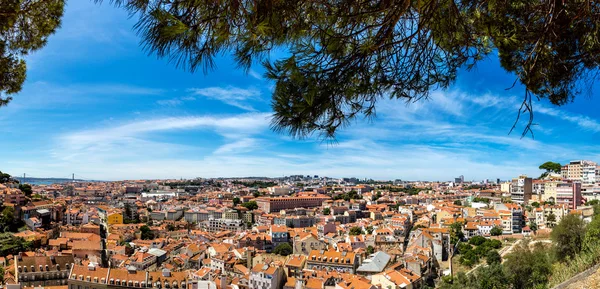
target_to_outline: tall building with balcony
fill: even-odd
[[[598,167],[597,163],[591,161],[585,160],[579,160],[575,161],[572,161],[568,164],[562,167],[561,172],[562,177],[566,179],[576,181],[580,181],[584,186],[589,185],[593,185],[597,182],[598,172]]]
[[[531,198],[533,189],[533,183],[532,178],[522,175],[517,178],[513,179],[511,183],[511,198],[515,203],[520,204],[528,203]]]

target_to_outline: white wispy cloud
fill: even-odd
[[[205,97],[209,99],[214,99],[235,107],[248,111],[256,111],[249,102],[254,101],[260,100],[260,91],[256,89],[252,88],[241,88],[230,86],[226,87],[218,87],[196,88],[190,90],[196,95]]]
[[[213,154],[217,155],[238,154],[248,152],[253,150],[262,143],[258,139],[247,137],[239,139],[221,146],[214,151]]]
[[[229,116],[201,116],[179,117],[169,117],[146,120],[135,121],[119,125],[70,133],[62,138],[72,144],[91,144],[103,141],[115,140],[130,137],[134,137],[152,132],[200,129],[212,129],[221,134],[240,133],[238,134],[255,133],[268,127],[269,119],[269,114],[261,113],[250,113],[241,115]]]
[[[534,106],[534,112],[537,112],[551,116],[574,124],[585,130],[596,132],[600,132],[600,122],[587,116],[582,115],[568,112],[563,109],[559,109],[547,106],[542,104],[537,104],[539,105]]]
[[[251,68],[248,72],[249,75],[254,78],[258,80],[262,80],[263,78],[259,73],[252,69]]]

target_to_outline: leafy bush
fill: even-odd
[[[469,240],[469,244],[478,246],[479,245],[483,244],[487,239],[485,237],[481,236],[474,236]]]

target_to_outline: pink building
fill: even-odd
[[[557,197],[556,202],[558,204],[567,204],[569,209],[576,209],[582,202],[581,183],[575,182],[566,182],[564,183],[558,183],[556,189],[556,193]]]

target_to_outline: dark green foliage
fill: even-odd
[[[590,206],[592,206],[600,204],[600,200],[596,199],[593,200],[589,201],[588,200],[585,204],[585,205]]]
[[[31,196],[32,194],[32,189],[31,185],[27,184],[20,184],[19,186],[19,190],[20,190],[27,196]]]
[[[323,210],[323,214],[326,215],[330,215],[331,213],[331,212],[330,208],[324,208]]]
[[[277,183],[272,181],[250,181],[252,182],[244,181],[234,181],[231,183],[239,185],[243,185],[250,188],[266,188],[270,187],[277,186]]]
[[[344,193],[334,196],[334,200],[344,199],[345,201],[349,201],[352,199],[358,199],[363,198],[354,190],[352,190],[347,193]]]
[[[488,240],[484,237],[482,236],[474,236],[469,240],[469,244],[478,246],[479,245],[480,245],[487,241]]]
[[[459,241],[463,239],[464,239],[464,234],[462,230],[463,224],[462,222],[455,222],[450,225],[450,236],[451,244],[455,244]]]
[[[462,254],[461,252],[460,260],[459,258],[460,263],[466,266],[471,267],[478,263],[479,261],[479,255],[475,252],[473,250],[469,250]]]
[[[349,235],[359,235],[363,234],[363,230],[359,227],[355,226],[355,227],[350,228],[349,233]]]
[[[241,202],[239,197],[234,197],[232,201],[233,201],[233,205],[236,206]]]
[[[31,250],[38,246],[31,241],[27,241],[22,238],[17,238],[12,236],[8,238],[3,238],[0,241],[0,256],[16,255],[20,252],[23,252]]]
[[[66,0],[47,0],[43,1],[29,0],[7,0],[5,1],[0,1],[0,107],[7,104],[12,98],[11,96],[21,90],[26,77],[26,62],[24,58],[31,52],[39,49],[45,45],[48,37],[59,27]]]
[[[553,241],[555,245],[556,255],[559,260],[562,260],[568,257],[573,257],[581,251],[586,232],[585,223],[578,215],[570,214],[562,218],[560,222],[553,228],[551,235]]]
[[[374,230],[373,226],[367,226],[366,228],[366,232],[369,236],[370,235],[372,234]]]
[[[150,228],[146,225],[144,225],[140,227],[141,235],[141,239],[144,240],[150,240],[155,238],[154,234]]]
[[[368,255],[373,254],[375,250],[374,251],[374,247],[373,247],[370,245],[369,245],[366,250],[366,252]]]
[[[537,232],[538,228],[538,226],[536,222],[532,221],[529,224],[529,226],[532,232],[533,231],[534,233]]]
[[[512,284],[512,288],[543,288],[548,283],[548,279],[552,272],[552,261],[548,253],[548,250],[544,249],[539,243],[535,245],[533,249],[530,249],[528,242],[523,242],[513,250],[514,251],[507,255],[503,264],[504,271],[509,280],[510,284]]]
[[[0,184],[2,184],[7,183],[12,181],[12,178],[10,174],[4,173],[1,170],[0,173]]]
[[[491,250],[487,252],[485,258],[486,258],[486,262],[488,265],[497,264],[501,263],[502,259],[498,251],[494,250]]]
[[[545,170],[548,173],[552,172],[556,173],[560,173],[562,168],[562,164],[549,161],[539,166],[540,171],[541,170]]]
[[[0,219],[0,230],[3,232],[18,232],[20,228],[25,225],[23,221],[15,215],[15,207],[7,206],[2,208]]]
[[[537,202],[532,202],[531,205],[532,207],[539,208],[540,206],[541,205]]]
[[[462,206],[462,202],[459,200],[455,200],[454,203],[454,205],[461,206]]]
[[[459,262],[464,265],[471,267],[478,263],[481,258],[487,258],[489,253],[496,250],[501,248],[502,244],[499,240],[487,239],[481,236],[477,236],[469,239],[469,244],[465,243],[459,243],[458,248],[458,252],[460,255]],[[475,247],[471,246],[475,244]]]
[[[587,226],[583,244],[583,248],[589,248],[597,244],[600,244],[600,217],[597,215],[595,215],[592,220]]]
[[[473,197],[473,202],[479,202],[488,204],[490,203],[490,199],[489,198],[485,198],[475,197],[474,199]]]
[[[502,235],[503,231],[500,227],[497,226],[495,227],[490,230],[490,234],[493,236],[498,236]]]
[[[283,256],[287,256],[293,253],[293,250],[290,244],[288,243],[281,243],[283,244],[279,244],[273,251],[274,254],[277,254]]]
[[[549,161],[539,166],[540,171],[541,170],[545,170],[545,172],[543,172],[539,178],[541,179],[546,177],[548,174],[553,173],[560,173],[562,166],[560,163],[557,163]]]
[[[258,209],[258,205],[257,205],[256,201],[248,201],[250,202],[246,202],[242,203],[242,206],[250,210],[253,210]]]

